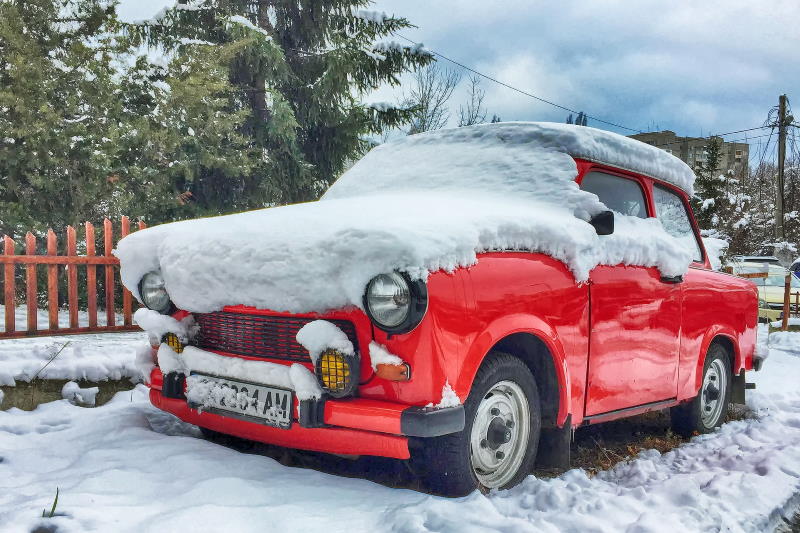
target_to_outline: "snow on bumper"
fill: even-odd
[[[158,352],[159,368],[154,369],[151,378],[151,400],[154,405],[178,416],[188,422],[245,438],[292,447],[337,453],[358,453],[391,456],[383,453],[355,452],[364,446],[355,444],[346,451],[337,451],[342,445],[333,442],[343,437],[338,430],[356,431],[362,437],[368,432],[381,434],[386,437],[433,437],[461,431],[465,424],[464,407],[460,405],[439,408],[423,407],[379,400],[354,397],[342,399],[332,399],[324,396],[313,374],[304,366],[297,364],[290,366],[218,355],[188,345],[181,354],[175,353],[168,345],[162,344]],[[187,398],[194,404],[202,404],[202,398],[193,398],[191,387],[198,384],[198,394],[207,394],[207,388],[187,378],[185,396],[167,393],[170,378],[178,375],[191,376],[192,372],[249,381],[259,384],[294,390],[298,401],[297,422],[290,430],[279,429],[252,422],[238,420],[222,415],[190,408]],[[296,430],[319,430],[312,443],[306,442],[305,437],[294,439],[288,435]]]
[[[313,374],[304,366],[296,363],[289,366],[263,361],[255,361],[234,357],[222,356],[191,346],[186,346],[180,355],[164,343],[158,349],[158,363],[163,374],[175,372],[189,376],[194,372],[216,376],[243,380],[294,391],[299,401],[321,399],[322,391]],[[187,394],[192,395],[191,385],[193,381],[189,380]]]

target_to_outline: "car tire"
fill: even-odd
[[[724,347],[717,343],[712,343],[707,353],[703,368],[703,377],[698,395],[690,401],[681,405],[671,408],[672,429],[677,434],[688,437],[696,433],[702,434],[709,433],[721,426],[727,415],[731,397],[733,383],[730,359],[730,355]]]
[[[536,455],[541,428],[541,415],[538,390],[534,377],[526,365],[518,358],[502,352],[491,352],[476,375],[470,394],[465,403],[465,428],[460,432],[433,438],[411,439],[409,445],[411,450],[410,469],[419,476],[427,492],[450,497],[464,496],[475,490],[508,489],[519,483],[531,472]]]

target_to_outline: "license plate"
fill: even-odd
[[[283,389],[224,378],[194,374],[203,382],[214,386],[202,408],[207,411],[226,416],[259,422],[267,425],[284,429],[289,429],[292,423],[293,391]]]

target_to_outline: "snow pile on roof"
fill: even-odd
[[[171,298],[180,309],[207,313],[235,303],[288,312],[310,312],[360,305],[366,283],[377,274],[400,269],[419,279],[439,270],[449,271],[476,263],[478,253],[494,250],[540,251],[564,262],[579,282],[587,281],[590,270],[600,263],[655,266],[666,276],[683,275],[692,259],[678,241],[666,233],[658,221],[617,215],[614,235],[598,237],[586,220],[605,209],[595,195],[580,190],[574,181],[577,171],[574,160],[560,149],[633,166],[639,146],[658,164],[660,151],[623,137],[585,127],[535,124],[505,124],[464,128],[409,137],[374,149],[336,182],[321,201],[163,225],[139,231],[121,240],[115,253],[120,258],[123,284],[138,296],[138,282],[146,272],[161,269]],[[664,164],[660,176],[670,175],[685,186],[674,165]],[[616,150],[634,153],[614,155]]]
[[[483,191],[495,190],[537,197],[544,177],[558,180],[571,171],[575,175],[570,156],[607,164],[639,173],[668,182],[692,194],[695,175],[691,168],[678,158],[664,151],[637,140],[595,128],[553,123],[510,122],[441,130],[407,137],[376,147],[336,182],[324,198],[338,198],[383,192],[387,190],[437,190],[449,188],[476,188]],[[572,197],[564,199],[568,205]]]

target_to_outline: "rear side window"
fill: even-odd
[[[644,193],[641,187],[636,181],[600,172],[589,172],[584,177],[581,183],[581,189],[595,194],[609,209],[625,215],[643,218],[647,218],[647,213]]]
[[[685,205],[680,196],[662,186],[654,185],[653,196],[657,216],[666,232],[676,238],[692,255],[694,261],[702,262],[702,254],[690,221],[690,216]]]

